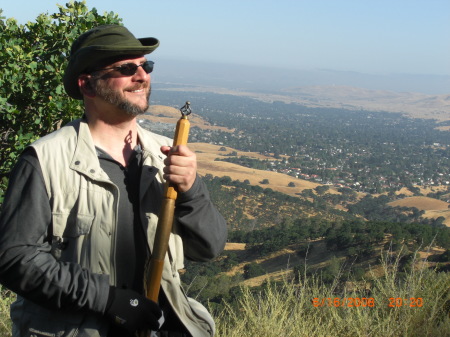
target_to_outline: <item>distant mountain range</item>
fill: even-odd
[[[153,76],[156,81],[203,86],[213,86],[236,90],[276,93],[293,87],[316,86],[347,86],[367,89],[400,92],[410,92],[434,95],[450,94],[450,75],[402,74],[368,74],[350,71],[338,71],[330,69],[318,69],[310,70],[288,69],[276,64],[272,67],[266,67],[230,64],[223,64],[184,60],[157,59]]]
[[[450,94],[432,95],[420,93],[406,92],[396,92],[384,90],[374,90],[345,86],[308,86],[287,88],[276,93],[227,89],[222,87],[186,85],[178,85],[164,84],[164,88],[160,87],[161,83],[154,84],[158,89],[176,91],[207,92],[248,97],[260,100],[266,102],[280,101],[286,103],[295,103],[310,107],[321,107],[342,108],[348,110],[361,110],[393,112],[406,114],[411,117],[416,118],[435,119],[441,122],[450,120]]]
[[[190,61],[161,60],[157,62],[158,71],[152,74],[155,88],[167,90],[210,92],[250,97],[268,102],[279,101],[287,103],[295,103],[312,107],[330,107],[357,110],[384,111],[405,113],[413,117],[436,119],[440,121],[450,120],[450,76],[392,74],[394,75],[374,75],[351,72],[342,72],[330,70],[316,70],[312,71],[292,70],[224,64],[205,63]]]

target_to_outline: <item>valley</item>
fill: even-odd
[[[229,224],[229,239],[224,252],[217,261],[206,264],[188,263],[183,278],[192,295],[217,300],[238,285],[260,286],[269,280],[275,281],[318,272],[326,283],[336,278],[344,280],[369,280],[381,273],[380,266],[382,256],[398,257],[400,270],[409,270],[425,266],[445,270],[449,268],[450,230],[450,190],[448,185],[450,180],[450,135],[446,130],[450,115],[447,111],[445,96],[429,109],[404,110],[398,113],[359,110],[354,106],[345,109],[304,107],[288,100],[273,100],[271,95],[256,96],[212,90],[185,88],[156,91],[158,100],[141,119],[140,125],[171,138],[180,113],[177,107],[189,99],[195,112],[190,116],[191,126],[189,146],[197,155],[199,173],[205,180],[213,200]],[[221,292],[210,288],[219,281]]]

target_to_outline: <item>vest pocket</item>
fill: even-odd
[[[52,213],[53,227],[53,235],[60,237],[77,237],[83,235],[87,235],[90,231],[94,219],[93,215],[80,214],[70,213]]]
[[[85,250],[89,246],[86,242],[90,232],[94,220],[94,216],[90,215],[77,214],[73,213],[53,213],[52,217],[53,221],[53,230],[52,253],[56,258],[64,261],[77,262],[83,265],[86,261],[81,254],[86,255],[90,249]]]

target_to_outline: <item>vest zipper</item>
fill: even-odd
[[[118,224],[117,223],[119,203],[120,193],[119,188],[114,184],[110,182],[113,187],[114,185],[115,192],[114,201],[114,205],[115,211],[113,215],[113,220],[111,238],[111,247],[110,264],[111,262],[110,271],[110,284],[116,285],[117,280],[116,261],[117,234],[117,228]]]

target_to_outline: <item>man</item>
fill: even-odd
[[[198,261],[207,261],[222,252],[226,238],[226,223],[212,204],[204,184],[196,173],[196,155],[186,146],[171,147],[171,140],[139,128],[135,118],[147,110],[150,92],[150,75],[154,64],[143,56],[158,48],[159,42],[156,38],[136,39],[125,27],[105,24],[81,35],[72,45],[69,62],[64,75],[64,86],[69,96],[84,101],[85,115],[32,144],[25,150],[11,175],[0,218],[0,282],[18,294],[18,298],[11,308],[14,336],[133,336],[136,331],[157,330],[160,336],[213,336],[214,324],[205,307],[185,296],[181,288],[178,270],[183,268],[183,257]],[[179,193],[176,205],[175,219],[164,266],[158,304],[144,298],[144,269],[151,252],[163,190],[164,179],[174,183]]]

